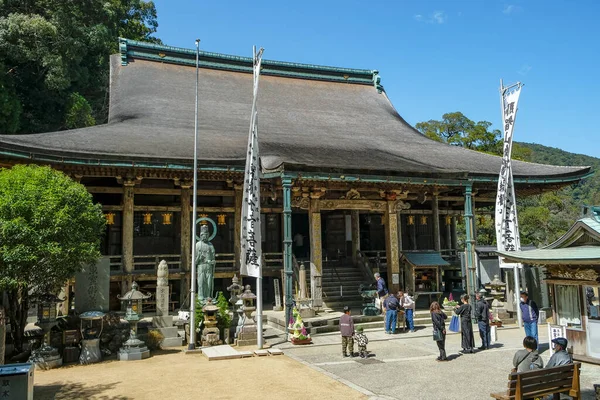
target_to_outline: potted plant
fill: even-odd
[[[291,342],[295,345],[307,344],[311,344],[312,340],[309,333],[308,334],[298,310],[295,307],[293,310],[293,316],[289,322],[288,329],[291,334],[290,338]]]

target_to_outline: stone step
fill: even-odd
[[[161,343],[161,347],[163,348],[170,347],[178,347],[182,346],[183,342],[183,338],[178,336],[176,337],[165,337]]]

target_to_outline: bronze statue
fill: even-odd
[[[196,244],[196,257],[198,294],[198,299],[203,300],[212,297],[214,283],[215,257],[215,251],[213,246],[209,241],[208,227],[205,225],[201,225],[200,240]]]

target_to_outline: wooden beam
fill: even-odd
[[[134,194],[145,195],[181,195],[181,189],[175,188],[148,188],[134,187]],[[219,197],[234,197],[234,190],[222,190],[200,189],[197,192],[199,196],[204,196],[208,197],[212,196]],[[87,186],[86,189],[91,193],[102,193],[119,194],[123,193],[123,188],[119,187]]]

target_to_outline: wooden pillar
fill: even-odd
[[[446,249],[453,249],[452,242],[452,217],[447,216],[445,217],[446,237]]]
[[[395,293],[400,289],[399,284],[399,279],[400,269],[399,264],[398,231],[398,215],[395,208],[395,201],[388,201],[386,205],[385,215],[386,221],[385,228],[386,246],[387,268],[387,282],[389,291]]]
[[[181,193],[180,197],[181,211],[181,230],[180,234],[181,240],[180,268],[182,272],[188,272],[191,268],[191,219],[192,215],[191,202],[190,202],[192,193],[191,182],[186,182],[181,184]],[[188,274],[182,274],[180,281],[180,307],[182,307],[187,298],[188,292],[190,291],[188,279],[187,278]]]
[[[310,257],[311,263],[310,267],[311,289],[311,295],[314,297],[316,280],[314,279],[315,275],[322,276],[322,251],[321,218],[321,214],[319,208],[319,200],[315,199],[311,199],[309,212],[310,242]]]
[[[236,185],[235,190],[234,203],[235,201],[234,226],[234,259],[235,271],[240,271],[241,257],[241,226],[242,210],[243,194],[241,186]]]
[[[416,221],[411,225],[410,226],[410,233],[412,245],[412,250],[416,250],[418,249],[416,233],[416,226],[417,222]],[[416,215],[415,218],[416,220]]]
[[[440,235],[440,225],[439,210],[438,197],[435,193],[432,198],[432,213],[433,213],[432,217],[433,221],[433,240],[434,248],[437,252],[441,250]]]
[[[475,296],[476,286],[475,272],[474,251],[474,226],[473,219],[472,196],[472,186],[465,186],[465,203],[464,208],[465,214],[464,214],[466,234],[465,263],[467,277],[467,293],[472,296]]]
[[[360,250],[360,215],[358,210],[353,210],[351,212],[351,216],[352,250],[352,258],[355,265],[357,264],[358,260],[358,253]]]
[[[452,216],[451,229],[451,248],[454,250],[458,250],[457,231],[457,220],[456,216]]]
[[[122,226],[122,269],[124,273],[128,275],[126,279],[122,281],[121,291],[123,295],[129,290],[133,279],[132,274],[134,270],[133,238],[134,234],[134,191],[135,181],[127,179],[123,181],[123,194],[122,201],[123,205]]]

